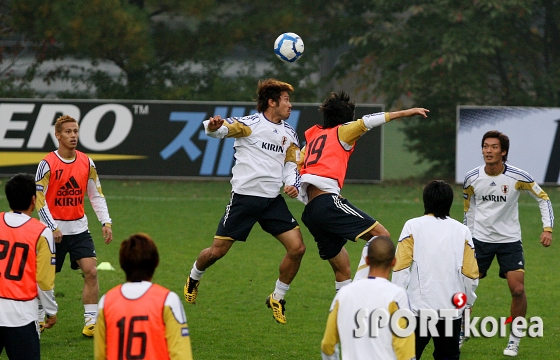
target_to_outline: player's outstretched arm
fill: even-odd
[[[207,129],[210,131],[215,131],[219,129],[222,125],[224,121],[224,119],[222,119],[220,115],[218,115],[214,117],[210,117],[208,122]]]
[[[423,118],[427,118],[427,113],[429,113],[429,110],[424,108],[412,108],[408,109],[389,113],[389,118],[392,120],[398,118],[405,117],[409,117],[419,115],[425,117]]]

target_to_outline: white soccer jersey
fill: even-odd
[[[340,289],[332,303],[325,333],[321,345],[323,358],[332,358],[335,353],[336,344],[340,343],[342,351],[342,359],[358,360],[363,359],[381,359],[388,360],[395,359],[402,360],[415,358],[414,333],[404,339],[393,334],[390,326],[380,327],[378,337],[371,337],[369,330],[361,337],[355,336],[355,332],[358,328],[356,321],[356,315],[361,309],[365,309],[368,316],[376,309],[383,309],[392,314],[399,309],[410,309],[408,298],[405,290],[393,284],[386,279],[377,277],[354,282]],[[400,326],[404,328],[403,319],[400,320]],[[365,321],[369,324],[369,318]]]
[[[270,121],[261,113],[239,118],[235,117],[225,119],[223,126],[215,131],[208,131],[208,120],[203,122],[207,134],[212,137],[219,138],[230,137],[235,138],[234,146],[235,152],[235,164],[232,169],[232,190],[236,193],[246,195],[274,198],[280,194],[280,190],[283,184],[294,186],[300,189],[300,178],[296,164],[299,153],[299,141],[295,130],[285,121],[274,123]]]
[[[354,281],[364,279],[368,277],[369,273],[369,267],[366,262],[366,258],[368,253],[368,247],[370,243],[375,237],[371,239],[364,245],[358,266],[356,272],[354,276]]]
[[[408,220],[405,224],[399,238],[396,254],[396,263],[393,269],[392,282],[406,289],[409,296],[412,310],[417,314],[419,309],[432,309],[438,311],[442,309],[455,309],[452,298],[458,291],[467,294],[467,305],[472,306],[476,298],[475,290],[478,284],[478,268],[474,253],[474,246],[469,229],[464,225],[451,218],[440,219],[430,214]]]
[[[508,164],[504,164],[504,170],[500,175],[492,176],[485,173],[483,165],[470,171],[466,174],[463,187],[464,205],[464,224],[468,226],[472,233],[473,238],[483,242],[506,243],[521,240],[521,232],[518,214],[518,201],[521,191],[526,191],[538,201],[544,230],[552,231],[554,218],[552,205],[547,194],[536,184],[531,175],[522,170]]]

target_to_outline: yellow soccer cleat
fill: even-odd
[[[92,325],[85,325],[82,331],[83,336],[91,338],[94,336],[95,328],[95,324],[90,324]]]
[[[195,280],[193,279],[189,276],[187,279],[186,283],[184,286],[184,296],[187,303],[194,304],[196,300],[198,292],[198,288],[200,281],[201,280]]]
[[[278,300],[277,300],[273,298],[273,294],[269,295],[266,300],[266,305],[270,308],[272,308],[273,313],[273,317],[278,323],[282,324],[286,324],[286,318],[284,314],[285,310],[285,305],[286,301],[284,299]]]

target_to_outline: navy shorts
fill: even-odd
[[[266,198],[257,196],[243,195],[232,192],[230,202],[226,207],[226,211],[221,219],[217,229],[215,237],[226,240],[245,241],[255,223],[258,222],[263,230],[274,236],[299,227],[297,222],[291,214],[283,197],[279,195],[275,198]]]
[[[499,267],[499,276],[506,279],[505,274],[510,271],[524,270],[524,263],[525,265],[522,242],[520,241],[505,243],[493,243],[483,242],[473,238],[473,240],[475,247],[475,254],[479,269],[480,278],[484,278],[495,256],[497,257]]]
[[[320,257],[325,260],[331,259],[337,255],[348,240],[355,241],[374,227],[377,221],[366,213],[352,205],[348,200],[335,194],[321,194],[306,205],[302,216],[302,220],[314,237],[318,247]]]
[[[0,353],[1,355],[5,348],[7,357],[12,360],[40,360],[40,344],[38,326],[36,322],[32,322],[26,325],[18,327],[8,327],[0,326]]]
[[[56,273],[61,271],[67,253],[70,253],[71,268],[74,270],[80,269],[76,261],[85,258],[96,258],[96,253],[93,240],[89,231],[89,230],[82,233],[73,235],[63,235],[61,243],[55,243],[56,249]]]

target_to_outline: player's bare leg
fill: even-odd
[[[512,298],[511,308],[512,326],[517,317],[525,317],[527,309],[527,301],[524,286],[524,272],[520,271],[510,271],[506,273],[506,277]],[[508,345],[504,351],[504,355],[511,356],[517,356],[520,339],[511,332]]]
[[[328,260],[335,274],[336,290],[337,291],[343,286],[349,284],[351,281],[350,259],[347,251],[343,246],[341,251],[334,257]]]
[[[274,292],[268,296],[265,303],[273,312],[273,318],[278,322],[282,324],[286,324],[285,309],[285,302],[284,297],[289,288],[290,284],[297,274],[301,263],[302,258],[306,250],[301,232],[298,227],[275,236],[283,245],[286,249],[286,253],[279,266],[279,277],[276,283]]]
[[[97,306],[99,290],[96,266],[97,262],[95,258],[83,258],[78,260],[76,260],[83,274],[84,280],[84,285],[82,293],[82,299],[84,306],[84,317],[85,325],[82,334],[88,337],[93,337],[95,326],[95,321],[97,314]]]
[[[233,245],[234,241],[232,240],[225,240],[214,238],[212,246],[201,251],[194,264],[190,274],[186,281],[184,288],[184,296],[187,303],[194,304],[196,301],[199,283],[204,271],[225,255]]]
[[[520,271],[511,271],[506,274],[507,281],[512,296],[511,313],[512,319],[515,319],[517,317],[525,317],[527,309],[527,302],[526,295],[524,289],[524,273]]]
[[[235,241],[230,240],[226,240],[218,239],[214,238],[212,246],[201,251],[196,261],[196,266],[200,271],[204,271],[213,264],[227,254]]]
[[[301,262],[306,250],[301,232],[298,228],[283,233],[276,236],[277,239],[282,243],[286,250],[286,253],[279,267],[279,280],[284,283],[289,285],[295,277],[299,269]]]
[[[367,233],[362,236],[361,238],[367,241],[369,241],[372,237],[377,236],[385,236],[390,237],[390,234],[386,228],[380,223],[379,222],[376,226]]]

